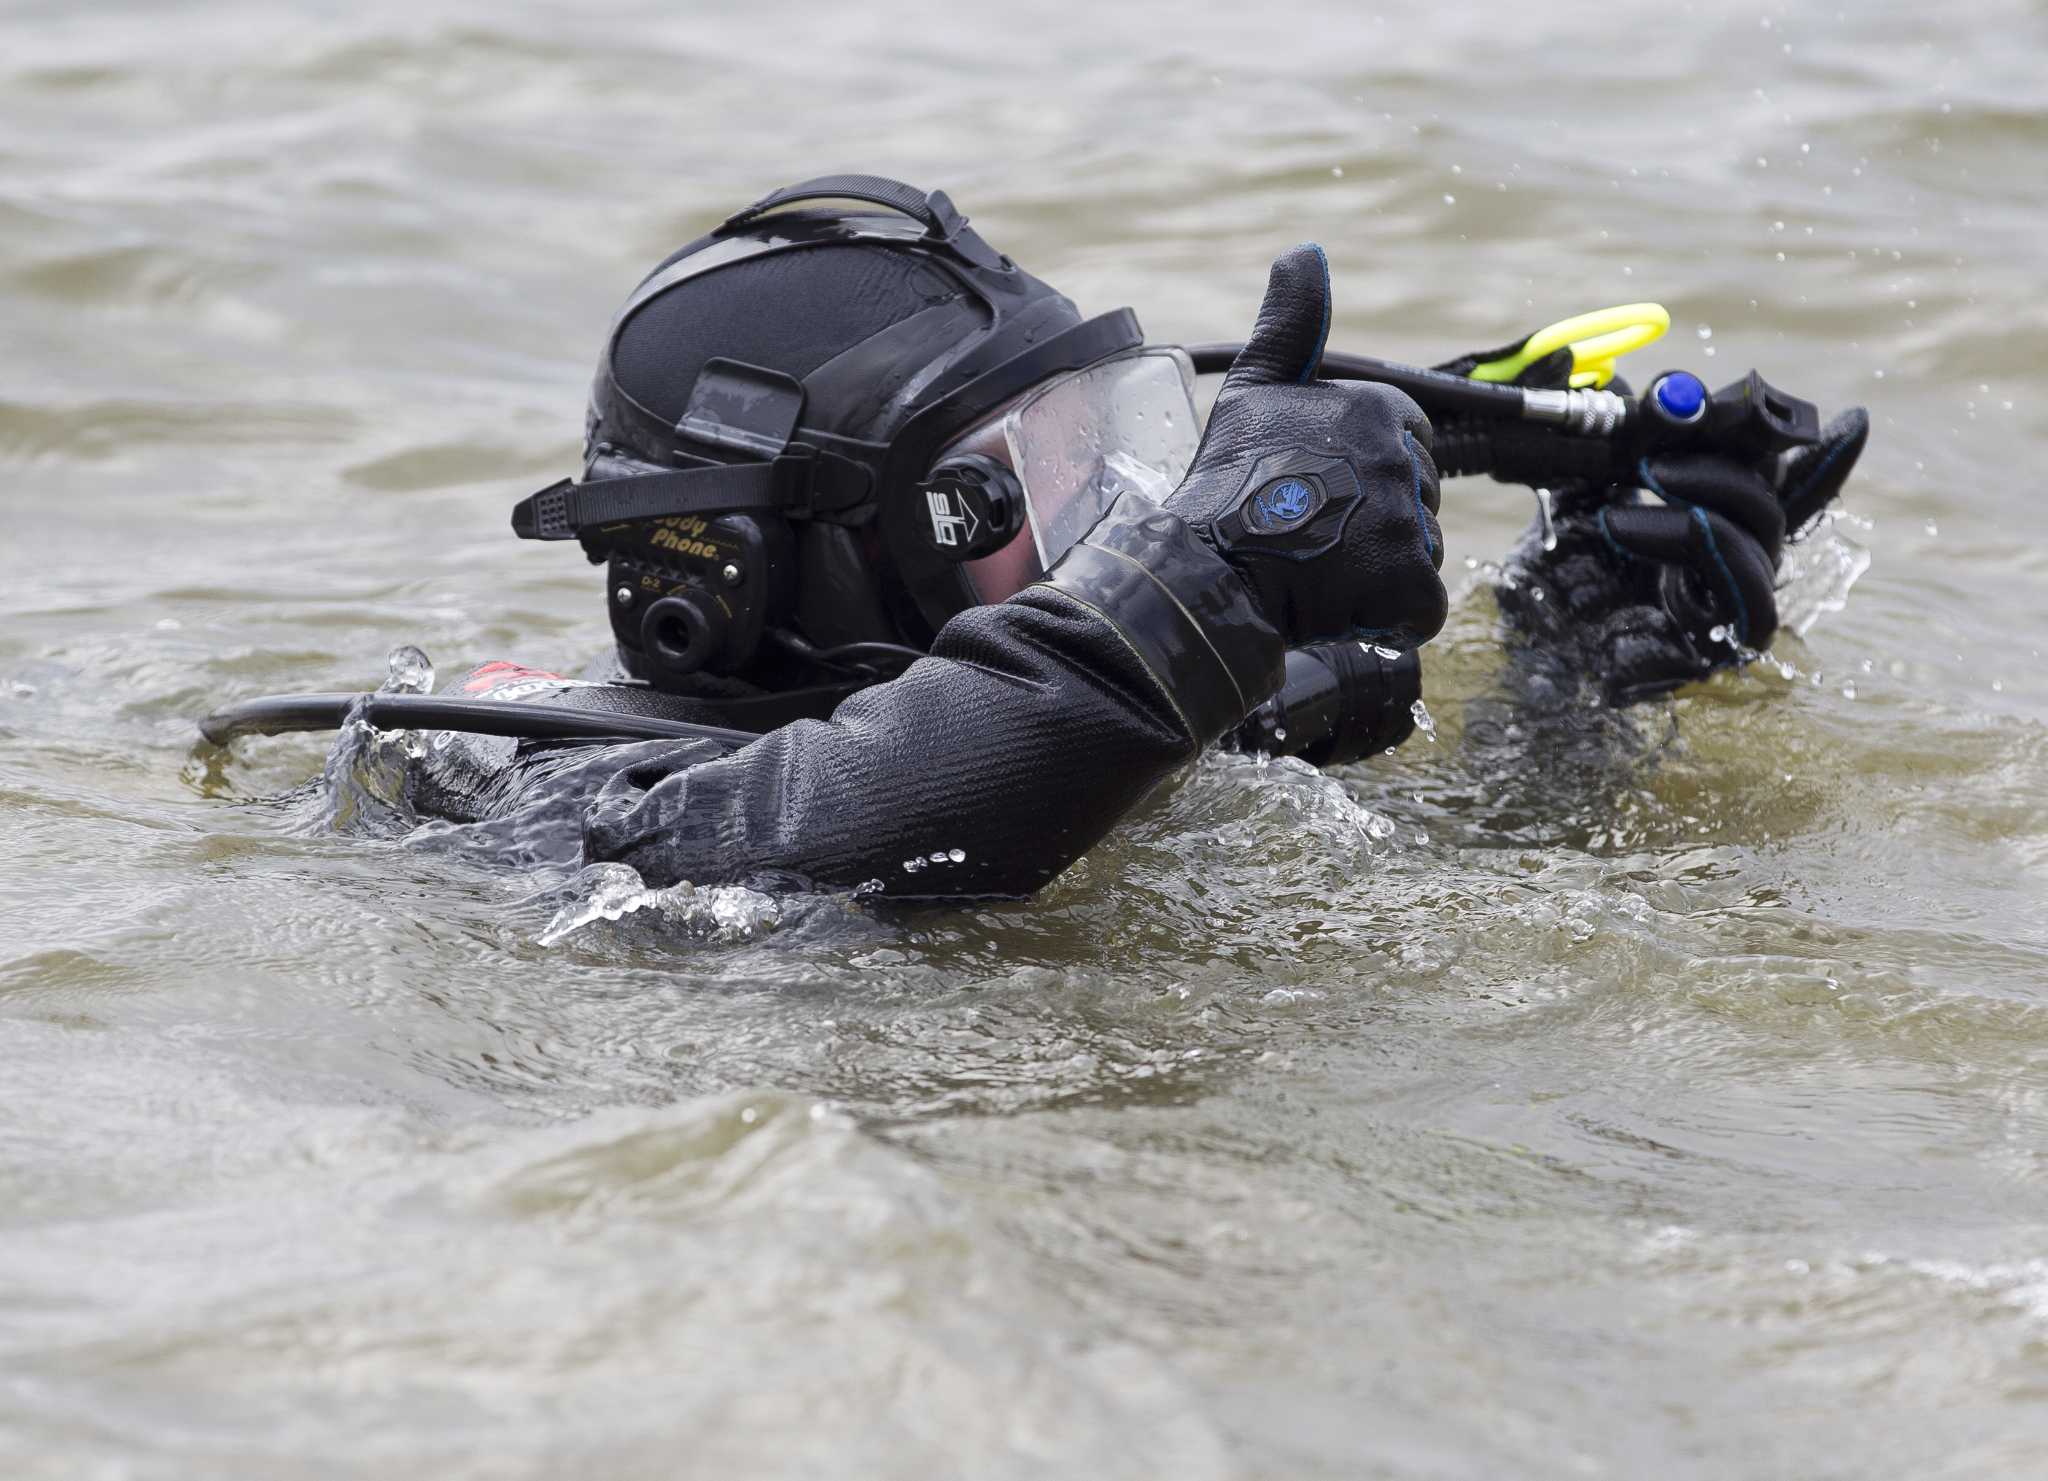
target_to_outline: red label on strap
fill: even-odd
[[[557,685],[574,683],[560,675],[505,661],[493,661],[473,670],[464,680],[462,686],[463,692],[476,695],[487,694],[512,684],[529,685]]]

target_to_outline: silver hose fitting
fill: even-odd
[[[1550,390],[1528,389],[1523,391],[1523,415],[1525,419],[1556,425],[1571,434],[1604,438],[1613,436],[1622,426],[1627,416],[1628,402],[1618,394],[1603,390]]]

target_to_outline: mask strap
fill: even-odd
[[[677,516],[772,512],[793,518],[831,518],[867,501],[871,482],[867,473],[852,461],[797,443],[772,461],[659,471],[586,481],[562,480],[521,500],[512,511],[512,528],[519,538],[554,541],[576,538],[585,530],[619,523]]]

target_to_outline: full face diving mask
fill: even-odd
[[[1200,442],[1193,365],[1184,351],[1171,346],[1124,351],[1033,388],[946,448],[921,492],[933,547],[962,563],[979,602],[1001,601],[1043,575],[1126,492],[1161,502],[1183,479]]]
[[[746,208],[643,279],[614,322],[593,388],[583,471],[520,502],[512,523],[523,538],[579,541],[590,560],[609,563],[606,592],[621,661],[632,675],[688,690],[699,673],[740,676],[769,688],[809,681],[773,656],[859,648],[921,651],[944,622],[967,606],[1008,595],[1049,565],[1125,487],[1163,493],[1185,472],[1196,438],[1188,362],[1175,351],[1143,351],[1143,334],[1128,308],[1084,319],[1071,302],[986,245],[944,197],[872,177],[835,176],[786,188]],[[847,197],[897,215],[785,207]]]

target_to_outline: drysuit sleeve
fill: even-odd
[[[584,826],[584,859],[630,863],[650,884],[732,882],[857,887],[874,880],[893,897],[1025,896],[1051,880],[1102,837],[1147,792],[1279,687],[1282,645],[1232,568],[1173,515],[1127,495],[1041,582],[1003,603],[969,609],[946,624],[927,655],[896,679],[850,696],[827,721],[797,721],[715,761],[655,757],[612,776],[589,807]]]

